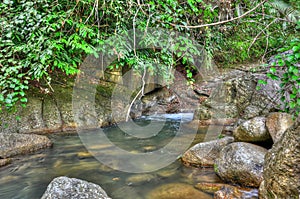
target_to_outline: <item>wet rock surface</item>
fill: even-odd
[[[213,198],[211,196],[196,189],[193,186],[185,184],[177,183],[173,183],[169,184],[166,184],[158,187],[154,189],[147,194],[146,199],[194,199],[198,198],[205,199],[209,199]]]
[[[41,199],[95,199],[111,199],[107,195],[105,191],[98,185],[82,180],[74,178],[62,177],[57,177],[59,178],[55,178],[48,186],[47,189],[43,195]]]
[[[240,142],[236,142],[228,145],[221,150],[219,158],[216,159],[215,164],[215,170],[218,175],[226,182],[236,183],[245,186],[255,187],[259,187],[260,184],[263,179],[263,169],[264,157],[267,152],[266,149],[256,145],[248,143]]]
[[[0,158],[6,158],[21,154],[24,154],[33,152],[43,148],[49,147],[53,144],[52,143],[49,138],[46,137],[46,136],[30,134],[22,134],[16,133],[4,134],[0,133],[0,144],[1,142],[0,149]]]
[[[183,163],[186,165],[199,166],[197,167],[204,166],[213,166],[214,164],[215,159],[218,157],[221,150],[224,147],[228,144],[233,142],[234,141],[233,137],[225,137],[220,139],[207,142],[203,142],[195,145],[183,154],[182,159]]]
[[[214,198],[218,198],[222,199],[226,198],[230,199],[231,198],[240,199],[244,199],[249,198],[247,199],[254,198],[258,198],[258,193],[257,189],[245,188],[237,186],[227,185],[229,184],[217,183],[199,183],[195,185],[195,189],[196,188],[204,192],[214,194]]]
[[[4,159],[0,159],[0,167],[3,166],[4,166],[11,163],[11,159],[10,158],[6,158]]]
[[[289,198],[298,199],[300,195],[300,135],[300,127],[298,122],[293,127],[286,131],[278,142],[274,144],[273,148],[266,154],[264,166],[264,174],[263,172],[264,181],[261,183],[259,191],[260,198],[264,199],[279,198]]]
[[[247,189],[249,190],[241,189],[231,186],[225,186],[219,190],[218,191],[214,193],[214,199],[250,199],[258,199],[258,194],[257,190],[255,190]]]
[[[266,141],[270,139],[271,139],[270,135],[266,127],[265,121],[266,123],[266,118],[264,117],[255,117],[255,118],[248,120],[244,122],[240,125],[234,130],[233,135],[236,141],[253,142],[257,142]]]

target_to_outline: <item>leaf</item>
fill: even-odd
[[[296,76],[299,72],[299,71],[296,67],[294,70],[293,68],[293,72]]]
[[[296,107],[296,103],[293,101],[292,100],[289,104],[289,107],[293,109],[294,108]]]
[[[295,52],[299,51],[300,47],[300,46],[295,46],[291,49]]]
[[[21,98],[20,101],[24,103],[27,103],[28,99],[27,101],[27,98],[23,97],[25,98]]]
[[[293,75],[292,76],[292,80],[296,80],[295,81],[299,79],[299,76]]]
[[[258,83],[261,84],[266,85],[268,83],[264,80],[260,80],[262,79],[258,80]]]
[[[290,94],[290,98],[293,99],[297,98],[296,97],[296,94]]]
[[[270,70],[270,72],[275,73],[276,73],[276,68],[275,67],[271,67]]]

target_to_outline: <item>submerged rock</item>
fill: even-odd
[[[195,185],[195,189],[196,188],[204,192],[211,193],[209,194],[214,194],[214,198],[218,198],[222,199],[227,198],[237,199],[254,198],[258,198],[258,193],[257,189],[246,188],[235,186],[230,185],[221,183],[199,183]]]
[[[216,159],[215,164],[215,171],[223,180],[228,182],[240,184],[245,186],[258,187],[263,179],[263,169],[264,157],[267,152],[268,151],[264,148],[253,144],[241,142],[235,142],[237,143],[232,143],[228,145],[221,150],[219,158]]]
[[[294,119],[293,121],[292,116],[286,113],[274,112],[276,113],[270,113],[266,120],[266,125],[269,132],[271,136],[274,143],[276,143],[282,136],[285,131],[294,124]]]
[[[279,198],[291,198],[298,199],[300,195],[300,135],[300,126],[295,125],[294,128],[291,128],[284,133],[282,138],[278,142],[274,144],[272,149],[266,154],[263,174],[264,180],[261,184],[259,192],[260,198],[264,199]]]
[[[233,186],[226,186],[224,187],[218,191],[214,193],[214,199],[250,199],[257,199],[258,197],[258,191],[254,189],[246,190],[239,189]]]
[[[105,191],[98,185],[82,180],[74,178],[70,178],[62,176],[62,177],[55,178],[48,186],[47,189],[43,195],[41,199],[90,199],[94,198],[101,199],[111,199],[107,195]]]
[[[136,174],[131,176],[126,179],[126,183],[129,185],[139,185],[149,182],[157,177],[155,175],[147,174]]]
[[[187,165],[200,166],[213,166],[214,164],[214,160],[218,157],[219,153],[223,147],[224,147],[228,144],[233,142],[235,140],[231,137],[224,137],[224,138],[207,142],[200,143],[195,145],[183,154],[182,159],[182,161]]]
[[[171,184],[166,184],[158,187],[154,189],[147,194],[146,199],[199,199],[210,199],[213,198],[209,195],[200,191],[199,191],[192,186],[187,184],[179,183],[169,183]]]
[[[142,197],[140,193],[137,193],[136,188],[131,186],[124,186],[119,188],[118,188],[114,190],[111,194],[111,197],[114,199],[133,198],[131,199],[144,199],[144,197]]]
[[[48,147],[52,145],[52,143],[48,137],[40,135],[28,134],[21,134],[17,133],[5,134],[0,133],[0,158],[6,158],[21,154],[24,154],[36,151],[37,150]]]
[[[4,166],[11,163],[11,159],[10,158],[6,158],[4,159],[0,159],[0,167],[3,166]]]
[[[266,141],[270,139],[271,139],[270,134],[269,134],[265,124],[266,118],[264,117],[255,117],[255,118],[248,120],[244,122],[234,130],[233,135],[236,141],[255,142]]]

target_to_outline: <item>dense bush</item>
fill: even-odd
[[[133,28],[144,32],[147,28],[162,28],[172,31],[177,31],[191,37],[195,38],[198,43],[202,45],[210,57],[214,59],[222,65],[245,61],[262,57],[270,56],[290,38],[295,37],[295,24],[293,20],[291,9],[298,8],[297,2],[292,0],[288,3],[294,6],[281,9],[280,4],[266,3],[244,17],[243,14],[257,5],[259,1],[242,0],[238,1],[213,1],[191,0],[184,1],[174,0],[144,0],[132,1],[110,0],[64,0],[60,1],[48,0],[5,0],[0,5],[0,64],[1,68],[0,77],[0,101],[1,109],[13,110],[16,104],[25,105],[27,101],[26,92],[32,85],[32,81],[38,81],[40,86],[49,87],[47,92],[51,92],[51,80],[53,72],[58,70],[69,76],[78,72],[78,67],[87,55],[96,54],[102,50],[101,46],[107,38],[125,33]],[[185,65],[188,78],[192,78],[193,64],[192,54],[199,54],[196,49],[192,49],[192,43],[178,40],[177,52],[175,56],[168,51],[151,49],[139,51],[138,53],[125,50],[120,58],[112,67],[131,67],[143,72],[144,68],[139,67],[142,63],[151,69],[151,63],[154,59],[164,67],[151,70],[155,71],[164,71],[162,74],[164,78],[169,78],[169,69],[179,63]],[[208,24],[218,22],[230,19],[229,23],[222,23],[211,26],[195,27],[200,24]],[[110,49],[119,52],[122,45]],[[152,37],[152,42],[158,42]]]

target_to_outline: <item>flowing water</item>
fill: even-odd
[[[114,170],[104,165],[88,153],[77,133],[69,133],[50,135],[54,143],[52,148],[43,150],[36,153],[25,156],[14,158],[13,164],[0,168],[0,199],[36,199],[40,198],[53,178],[60,176],[65,176],[77,178],[92,182],[98,184],[114,199],[145,199],[150,191],[160,186],[172,183],[182,183],[193,186],[198,182],[221,182],[219,178],[214,174],[213,168],[192,168],[184,167],[181,162],[177,160],[168,166],[164,168],[149,173],[139,174],[130,173]],[[172,116],[168,115],[163,117],[169,118],[160,132],[151,138],[141,139],[134,139],[126,135],[116,126],[103,129],[107,136],[112,142],[126,150],[130,151],[143,152],[152,151],[164,146],[175,136],[181,122],[185,122],[191,119],[188,117],[181,118],[176,115]],[[206,128],[200,128],[196,136],[190,136],[188,132],[181,139],[194,139],[193,143],[201,142],[205,136]],[[163,122],[160,117],[150,117],[134,121],[139,125],[143,126],[148,124],[150,119],[159,124]],[[103,145],[97,147],[99,149],[107,147]],[[207,195],[206,198],[213,198],[212,195]],[[115,164],[118,164],[117,159]]]

